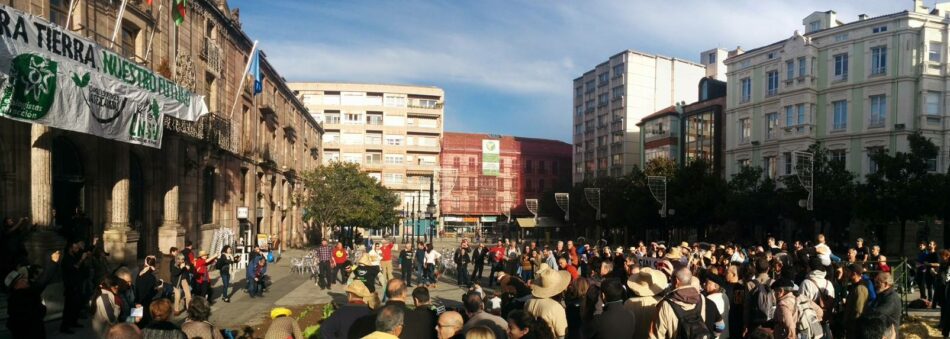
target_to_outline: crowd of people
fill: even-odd
[[[418,243],[415,252],[407,243],[398,255],[400,279],[368,267],[380,266],[378,250],[391,251],[393,245],[384,241],[366,251],[347,251],[339,244],[335,251],[346,254],[329,256],[334,267],[345,266],[338,282],[346,284],[348,302],[323,324],[322,338],[623,338],[898,338],[904,311],[892,267],[878,245],[867,247],[861,239],[837,255],[819,234],[815,241],[787,243],[770,238],[764,246],[700,243],[671,245],[642,242],[628,248],[566,241],[546,246],[535,242],[500,240],[493,244],[474,244],[464,238],[448,259],[454,264],[455,282],[467,291],[461,297],[462,308],[454,309],[433,306],[430,300],[431,274],[440,264],[431,245]],[[950,250],[939,250],[935,242],[922,243],[914,274],[923,305],[941,309],[940,328],[945,339],[950,333],[950,320],[945,303],[950,301]],[[413,276],[422,283],[408,294]],[[386,290],[376,293],[373,286],[379,283]],[[486,264],[489,275],[481,277]],[[410,297],[415,307],[406,307]]]

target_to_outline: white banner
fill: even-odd
[[[482,167],[483,171],[482,175],[487,176],[498,176],[500,171],[500,140],[487,140],[482,140],[482,147],[483,151],[482,158]]]
[[[123,142],[160,148],[163,131],[163,119],[165,115],[188,121],[195,121],[208,111],[202,96],[197,95],[147,68],[114,53],[81,36],[72,33],[39,17],[33,16],[7,6],[0,5],[0,116],[20,121],[46,125],[56,128],[90,134]]]

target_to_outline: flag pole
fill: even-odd
[[[116,39],[121,29],[121,23],[127,6],[128,0],[123,0],[118,11],[116,21],[110,43],[110,49],[114,47]]]
[[[148,61],[149,59],[152,48],[152,43],[155,32],[159,29],[160,18],[162,17],[162,13],[164,1],[159,0],[160,2],[158,11],[158,15],[159,21],[157,21],[155,26],[152,30],[148,38],[147,47],[145,55],[145,60]]]
[[[233,112],[237,105],[240,97],[242,93],[249,69],[254,58],[254,54],[259,41],[255,40],[252,46],[252,48],[248,56],[248,60],[241,77],[241,81],[239,87],[237,88],[235,96],[232,107],[229,113],[229,121],[233,115]]]
[[[70,0],[69,6],[67,14],[67,19],[65,25],[66,30],[71,30],[71,26],[70,25],[72,17],[73,12],[76,6],[75,5],[75,0]]]

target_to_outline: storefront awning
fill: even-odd
[[[516,218],[517,222],[520,227],[525,228],[532,228],[537,226],[537,222],[536,219],[532,218]]]

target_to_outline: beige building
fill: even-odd
[[[237,10],[230,9],[224,0],[189,0],[183,24],[175,26],[167,0],[162,11],[158,1],[151,6],[142,0],[130,0],[112,50],[204,97],[211,113],[194,123],[165,117],[162,148],[139,146],[80,133],[0,119],[0,197],[0,210],[5,217],[31,217],[38,230],[30,235],[30,248],[33,259],[58,244],[53,231],[70,232],[76,227],[75,210],[83,210],[91,226],[81,237],[102,237],[111,260],[132,264],[143,256],[183,245],[184,238],[193,240],[198,248],[209,249],[214,231],[228,228],[243,237],[260,233],[277,234],[286,245],[301,245],[305,229],[297,199],[304,193],[298,175],[319,165],[323,131],[265,58],[260,59],[264,78],[263,93],[253,95],[250,81],[240,87],[252,41],[242,30]],[[49,20],[67,29],[109,49],[120,1],[75,1],[76,9],[70,14],[67,1],[11,0],[2,3]],[[248,210],[247,218],[239,219],[238,210]],[[250,227],[242,228],[240,220],[250,221]]]
[[[323,162],[345,161],[360,164],[362,169],[388,187],[398,192],[403,203],[401,210],[414,200],[424,205],[429,203],[429,179],[439,180],[436,174],[439,168],[444,121],[444,92],[441,88],[422,86],[346,83],[290,83],[289,87],[296,91],[310,113],[327,130],[323,136],[324,154]],[[433,201],[438,205],[440,183],[436,180]]]
[[[729,58],[726,62],[728,69],[728,100],[726,116],[727,135],[725,146],[726,175],[736,174],[742,166],[760,166],[773,178],[793,173],[794,152],[804,150],[817,141],[830,151],[832,159],[841,162],[861,179],[878,168],[869,155],[881,148],[892,153],[909,151],[907,135],[919,130],[940,148],[939,156],[931,161],[931,171],[944,171],[948,165],[947,152],[950,142],[947,105],[948,51],[950,44],[950,3],[937,4],[934,9],[925,8],[919,0],[911,10],[874,17],[862,15],[847,23],[841,21],[834,11],[814,12],[802,21],[803,25],[788,38]]]
[[[573,159],[573,182],[577,183],[585,180],[603,176],[621,176],[632,171],[633,167],[641,165],[642,149],[639,126],[635,125],[648,115],[679,102],[694,102],[697,98],[697,85],[700,79],[707,75],[704,65],[688,61],[627,50],[617,54],[574,80],[573,135],[574,152]],[[710,53],[719,56],[714,49],[703,54],[706,58]]]

